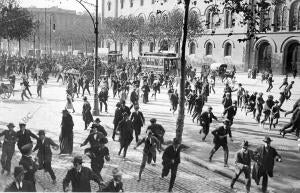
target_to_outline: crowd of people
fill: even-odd
[[[75,95],[78,99],[80,93],[83,98],[82,117],[85,126],[84,130],[91,129],[86,138],[80,146],[91,145],[83,151],[91,160],[91,168],[82,166],[83,161],[82,156],[75,156],[73,160],[73,168],[68,170],[63,182],[63,190],[67,191],[71,182],[72,191],[91,192],[90,180],[95,181],[99,186],[99,190],[111,192],[124,191],[121,172],[117,167],[112,170],[113,180],[104,183],[101,172],[106,162],[111,160],[109,149],[106,145],[108,141],[108,135],[99,118],[94,119],[91,106],[86,96],[85,90],[90,95],[91,80],[86,76],[79,76],[63,73],[62,69],[58,69],[53,75],[57,78],[57,83],[61,79],[66,85],[66,95],[67,103],[65,108],[62,112],[61,131],[59,138],[59,145],[47,136],[45,130],[40,130],[36,135],[26,128],[26,123],[22,122],[19,123],[20,130],[16,132],[14,123],[9,123],[6,130],[0,133],[4,138],[1,160],[2,167],[1,174],[11,174],[11,161],[14,154],[16,144],[22,156],[18,166],[14,168],[15,181],[7,187],[5,191],[35,191],[35,171],[43,169],[50,174],[53,184],[56,184],[56,177],[51,165],[52,157],[51,147],[55,149],[60,149],[60,154],[73,154],[73,130],[74,124],[71,112],[75,112],[73,104]],[[162,159],[163,168],[161,178],[165,178],[171,170],[171,176],[168,190],[172,192],[178,167],[180,163],[180,154],[182,146],[176,137],[168,147],[163,146],[164,142],[165,128],[152,117],[146,131],[146,137],[140,138],[142,127],[146,125],[144,116],[140,109],[140,97],[145,105],[151,100],[156,100],[157,94],[161,94],[161,86],[168,88],[167,94],[170,101],[170,111],[174,114],[177,110],[179,102],[177,87],[179,83],[179,78],[167,74],[150,72],[141,74],[141,66],[137,65],[131,77],[124,67],[121,72],[110,77],[104,77],[99,81],[100,91],[98,95],[100,103],[100,111],[108,111],[107,103],[110,88],[114,98],[118,97],[119,101],[116,105],[113,122],[114,126],[111,138],[120,144],[118,155],[123,157],[125,161],[128,149],[134,138],[136,143],[134,150],[144,143],[143,155],[138,176],[138,183],[141,179],[146,163],[156,165],[156,153],[163,151]],[[281,108],[285,101],[291,98],[294,81],[289,81],[289,76],[285,76],[280,87],[280,98],[276,101],[271,94],[264,100],[264,93],[250,92],[252,88],[245,88],[240,82],[236,88],[225,80],[224,87],[224,92],[222,101],[223,109],[222,117],[215,116],[211,105],[204,112],[203,109],[208,100],[210,95],[215,94],[216,74],[198,77],[193,73],[188,73],[185,88],[185,100],[187,112],[193,120],[200,124],[201,128],[199,132],[202,136],[202,141],[205,141],[210,132],[210,126],[213,120],[219,121],[224,118],[222,126],[216,128],[212,131],[214,147],[208,154],[208,161],[212,162],[213,155],[221,146],[224,151],[224,166],[228,168],[228,157],[229,151],[227,137],[232,140],[231,128],[234,123],[234,118],[238,112],[238,108],[247,115],[251,112],[255,120],[263,127],[269,121],[269,130],[276,128],[281,112],[285,112],[285,116],[289,114],[293,114],[290,122],[279,130],[283,138],[288,133],[296,132],[296,136],[299,137],[300,115],[300,98],[289,112]],[[281,161],[281,157],[274,148],[270,146],[272,139],[266,135],[262,145],[254,151],[248,150],[249,142],[243,141],[241,150],[236,153],[235,165],[236,169],[230,186],[233,187],[242,172],[246,176],[246,191],[250,192],[250,173],[257,184],[262,177],[262,191],[266,192],[268,184],[268,176],[273,177],[274,160]],[[41,98],[43,85],[47,83],[51,70],[40,70],[39,64],[35,66],[33,71],[29,70],[26,62],[21,62],[22,86],[21,100],[32,97],[29,81],[30,73],[37,84],[37,96]],[[271,74],[265,79],[268,87],[266,93],[272,90],[274,81]],[[254,160],[255,169],[251,172],[251,160]],[[37,159],[33,159],[31,154],[37,150]],[[237,100],[233,99],[233,92],[236,92]],[[125,105],[128,98],[130,102],[130,106]],[[37,140],[34,148],[32,139]],[[9,72],[7,77],[12,76]],[[148,96],[153,90],[151,97]],[[118,141],[115,136],[119,135]]]

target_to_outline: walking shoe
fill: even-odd
[[[212,158],[210,156],[209,161],[210,162],[212,162]]]

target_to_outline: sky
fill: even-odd
[[[30,7],[45,8],[49,8],[55,6],[59,7],[59,8],[71,10],[75,10],[78,12],[84,12],[84,10],[80,4],[74,0],[19,0],[20,6],[23,7]],[[93,4],[95,3],[94,0],[86,0],[84,1],[89,2]],[[89,9],[93,9],[93,7],[92,6],[87,4],[87,8]]]

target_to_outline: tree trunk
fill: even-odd
[[[182,136],[184,124],[185,110],[185,94],[184,90],[185,80],[185,53],[187,37],[188,23],[189,8],[190,0],[185,0],[185,11],[183,27],[182,47],[181,48],[181,62],[180,81],[180,87],[179,100],[179,104],[178,115],[176,125],[176,137],[181,143],[182,139]]]
[[[21,56],[21,39],[18,40],[19,48],[19,53],[18,54],[20,58]]]
[[[7,39],[7,47],[8,55],[10,58],[10,42],[8,37]]]

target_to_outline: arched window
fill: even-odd
[[[160,44],[160,50],[162,50],[167,51],[169,48],[168,41],[166,40],[162,40]]]
[[[297,30],[299,30],[300,28],[300,0],[293,2],[290,8],[289,21],[289,23],[290,31]]]
[[[111,9],[111,3],[110,1],[107,3],[108,9],[109,12]]]
[[[206,45],[206,55],[212,55],[212,52],[213,46],[209,41]]]
[[[141,6],[145,5],[144,4],[144,0],[141,0],[140,3]]]
[[[130,7],[133,7],[133,0],[130,0]]]
[[[123,49],[123,43],[120,43],[120,50],[122,53]]]
[[[231,56],[232,50],[232,45],[230,43],[226,43],[224,49],[224,56]]]
[[[274,31],[279,31],[281,29],[282,23],[282,5],[276,5],[275,9],[274,18]]]
[[[191,42],[190,45],[189,54],[192,55],[190,54],[195,54],[196,46],[194,42]]]
[[[143,16],[139,16],[138,19],[139,25],[143,25],[145,22],[145,21]]]
[[[149,49],[150,52],[153,52],[154,50],[154,43],[152,42],[150,42]]]
[[[286,30],[287,24],[287,18],[288,12],[287,7],[286,5],[283,9],[282,14],[282,29],[285,30]]]
[[[168,17],[165,13],[165,15],[163,15],[163,23],[168,23]]]
[[[121,8],[122,10],[124,6],[124,0],[120,0]]]
[[[211,9],[207,12],[206,19],[206,23],[207,29],[212,29],[214,26],[214,22],[213,24],[214,21],[213,20],[214,14],[212,10]]]
[[[269,29],[271,25],[270,20],[271,20],[270,15],[270,11],[271,11],[270,9],[266,10],[265,9],[261,11],[260,14],[260,32],[264,32],[268,30]],[[282,19],[281,17],[280,19]]]
[[[226,9],[225,12],[225,23],[224,21],[225,26],[224,27],[225,29],[233,27],[232,26],[232,14],[230,10]]]
[[[128,52],[132,52],[133,48],[133,46],[132,42],[129,42],[128,45]]]
[[[143,42],[140,41],[139,44],[139,54],[142,55],[143,51]]]
[[[198,17],[197,12],[193,10],[193,11],[190,12],[190,16],[188,16],[192,19],[190,20],[194,20],[198,19]]]

